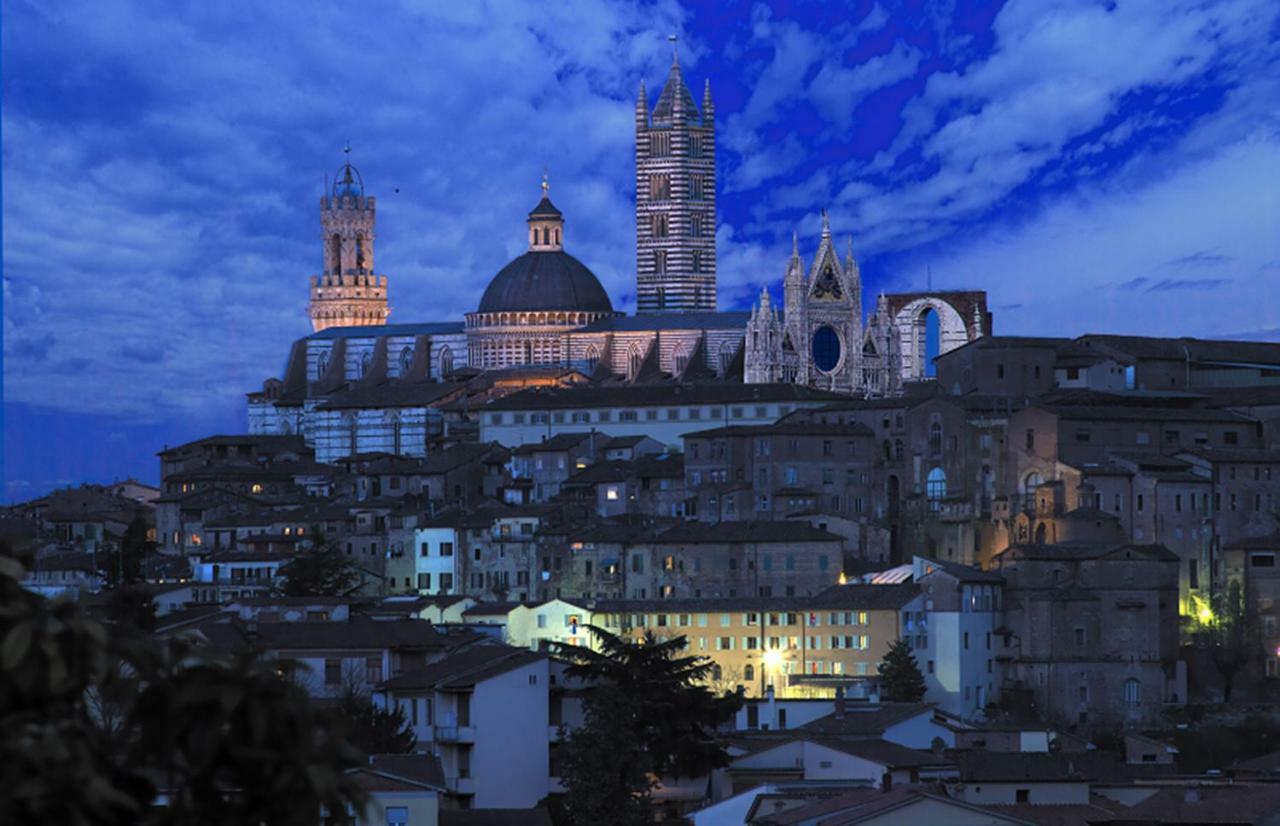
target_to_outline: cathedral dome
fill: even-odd
[[[612,313],[613,309],[608,295],[594,274],[577,259],[561,250],[547,251],[531,250],[511,261],[490,282],[481,299],[478,312],[485,313],[536,311],[557,311],[599,313]]]

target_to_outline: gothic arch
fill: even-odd
[[[971,338],[965,320],[958,309],[946,299],[938,296],[922,296],[909,302],[895,313],[894,320],[898,329],[904,381],[918,380],[927,376],[926,329],[927,317],[930,312],[935,313],[938,320],[938,346],[936,356],[945,353],[968,342]]]
[[[452,350],[447,346],[443,346],[441,350],[438,359],[438,376],[442,379],[448,376],[454,370]]]
[[[627,376],[628,380],[634,381],[639,375],[643,362],[643,353],[637,343],[632,343],[628,351],[627,366]]]
[[[405,346],[401,351],[399,357],[400,374],[402,378],[406,377],[412,370],[413,362],[413,348],[409,346]]]
[[[600,358],[600,352],[595,344],[591,344],[586,347],[585,356],[588,374],[596,371]]]
[[[718,352],[718,371],[720,376],[723,377],[728,373],[733,361],[736,351],[736,347],[732,341],[725,341],[721,343]]]
[[[688,368],[689,358],[687,351],[683,342],[678,342],[672,352],[672,375],[678,378],[682,377]]]

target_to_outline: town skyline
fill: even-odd
[[[868,4],[827,19],[740,8],[712,18],[706,10],[666,5],[625,10],[603,4],[564,18],[505,23],[532,31],[484,32],[480,17],[409,21],[379,61],[322,62],[323,47],[349,31],[357,49],[385,29],[328,12],[295,34],[301,50],[290,58],[224,37],[245,21],[229,16],[148,22],[121,4],[58,20],[14,4],[10,16],[33,25],[105,72],[35,69],[32,55],[6,31],[5,271],[6,493],[10,502],[63,484],[155,473],[154,450],[203,433],[243,431],[243,397],[277,366],[284,345],[306,331],[306,283],[319,269],[316,194],[338,167],[347,141],[382,209],[379,269],[390,276],[391,321],[454,318],[472,307],[490,277],[524,244],[521,224],[545,167],[566,221],[567,248],[594,269],[619,309],[635,311],[630,114],[640,80],[648,82],[651,104],[671,58],[667,35],[679,31],[681,63],[694,89],[710,79],[721,125],[718,235],[721,309],[746,309],[762,285],[778,286],[796,231],[807,259],[817,246],[820,210],[828,207],[836,236],[852,235],[869,299],[882,289],[972,287],[989,291],[1000,334],[1101,332],[1274,339],[1277,328],[1275,209],[1256,170],[1276,166],[1278,124],[1264,104],[1278,83],[1262,6],[1222,4],[1207,10],[1064,10],[1032,19],[1015,3],[985,17],[960,9],[949,19],[920,22]],[[1110,48],[1112,58],[1141,29],[1147,41],[1141,59],[1091,65]],[[185,71],[166,76],[150,68],[182,43]],[[423,88],[387,80],[397,54]],[[488,38],[502,38],[503,59],[477,59]],[[63,90],[59,106],[35,100],[42,87]],[[262,22],[267,34],[296,21],[283,13]],[[546,137],[533,149],[512,121]],[[1076,97],[1043,91],[1053,81],[1078,90]],[[1045,56],[1072,61],[1035,74]],[[299,92],[292,106],[273,93],[287,86]],[[436,47],[414,51],[414,36]]]

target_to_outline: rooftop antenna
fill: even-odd
[[[541,187],[544,198],[549,197],[549,191],[548,168],[544,165]]]
[[[674,34],[667,35],[667,40],[672,44],[673,54],[673,64],[678,66],[678,35]]]

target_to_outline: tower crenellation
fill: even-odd
[[[365,194],[362,176],[348,161],[339,172],[330,191],[320,198],[320,214],[322,231],[323,265],[321,274],[311,279],[309,312],[314,332],[330,327],[380,325],[385,323],[390,311],[387,302],[387,277],[374,274],[374,255],[376,216],[376,198]]]

